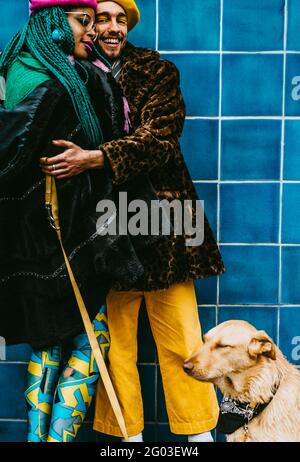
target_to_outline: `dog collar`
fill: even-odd
[[[238,401],[228,397],[224,397],[221,403],[220,408],[220,412],[218,422],[216,427],[219,432],[225,434],[231,434],[241,427],[245,428],[244,429],[244,441],[246,441],[248,432],[248,425],[251,420],[256,417],[263,412],[263,411],[270,403],[274,397],[279,387],[279,384],[277,384],[274,390],[273,394],[270,399],[267,403],[258,403],[254,404],[250,403],[242,403]]]

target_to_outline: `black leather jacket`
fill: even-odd
[[[39,157],[56,155],[59,151],[50,143],[54,139],[69,139],[84,148],[97,148],[89,145],[82,131],[68,94],[59,82],[53,79],[42,84],[12,110],[0,109],[0,335],[5,338],[7,344],[28,342],[36,349],[56,344],[84,330],[77,305],[75,301],[56,234],[49,224],[44,204],[45,178],[39,166]],[[149,244],[156,239],[132,241],[128,236],[101,236],[96,233],[96,222],[99,216],[96,212],[97,201],[105,198],[115,200],[117,191],[113,189],[108,168],[103,170],[90,170],[69,179],[57,181],[61,228],[65,247],[92,320],[103,302],[112,281],[117,280],[129,283],[136,281],[143,273],[143,268],[135,252],[135,247]],[[124,117],[121,91],[112,76],[87,64],[89,75],[89,90],[106,140],[113,139],[123,136]],[[151,186],[147,188],[142,178],[133,185],[126,185],[129,194],[149,200],[153,197]],[[137,192],[141,185],[143,191]]]

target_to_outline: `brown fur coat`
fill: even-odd
[[[197,199],[197,195],[180,150],[179,142],[185,118],[185,108],[179,85],[179,74],[174,64],[161,58],[157,52],[147,49],[136,48],[128,43],[123,53],[123,65],[119,82],[128,100],[131,112],[132,133],[124,138],[106,143],[101,148],[109,161],[113,172],[113,182],[119,186],[142,173],[147,173],[160,199],[178,200]],[[164,240],[154,249],[139,256],[147,272],[134,289],[149,291],[168,288],[171,284],[224,273],[225,268],[209,224],[205,216],[204,241],[200,246],[186,247],[184,236],[171,236]],[[117,284],[115,289],[126,290],[133,288]]]

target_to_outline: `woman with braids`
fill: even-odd
[[[110,343],[105,314],[105,298],[112,280],[133,282],[144,273],[132,243],[127,236],[107,235],[104,227],[96,232],[97,215],[96,206],[100,199],[115,199],[109,169],[94,169],[93,151],[104,141],[125,135],[128,122],[123,98],[105,63],[98,58],[93,65],[86,61],[93,49],[96,0],[31,0],[31,14],[26,26],[9,42],[0,59],[0,75],[6,80],[6,96],[0,107],[0,336],[4,337],[7,344],[29,343],[34,349],[28,367],[28,378],[25,395],[29,418],[28,442],[68,442],[74,439],[90,405],[99,375],[72,289],[55,230],[51,226],[45,205],[45,169],[54,168],[50,158],[59,154],[60,139],[69,147],[80,146],[85,168],[79,161],[77,175],[57,181],[60,221],[64,246],[91,318],[98,341],[104,356]],[[46,165],[40,166],[40,158],[47,158]]]

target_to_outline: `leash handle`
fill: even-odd
[[[55,178],[46,174],[45,205],[48,212],[48,217],[51,225],[56,231],[72,286],[81,315],[88,338],[97,364],[110,402],[122,434],[125,441],[129,441],[124,418],[104,360],[88,313],[69,261],[63,245],[59,220],[59,208]]]

